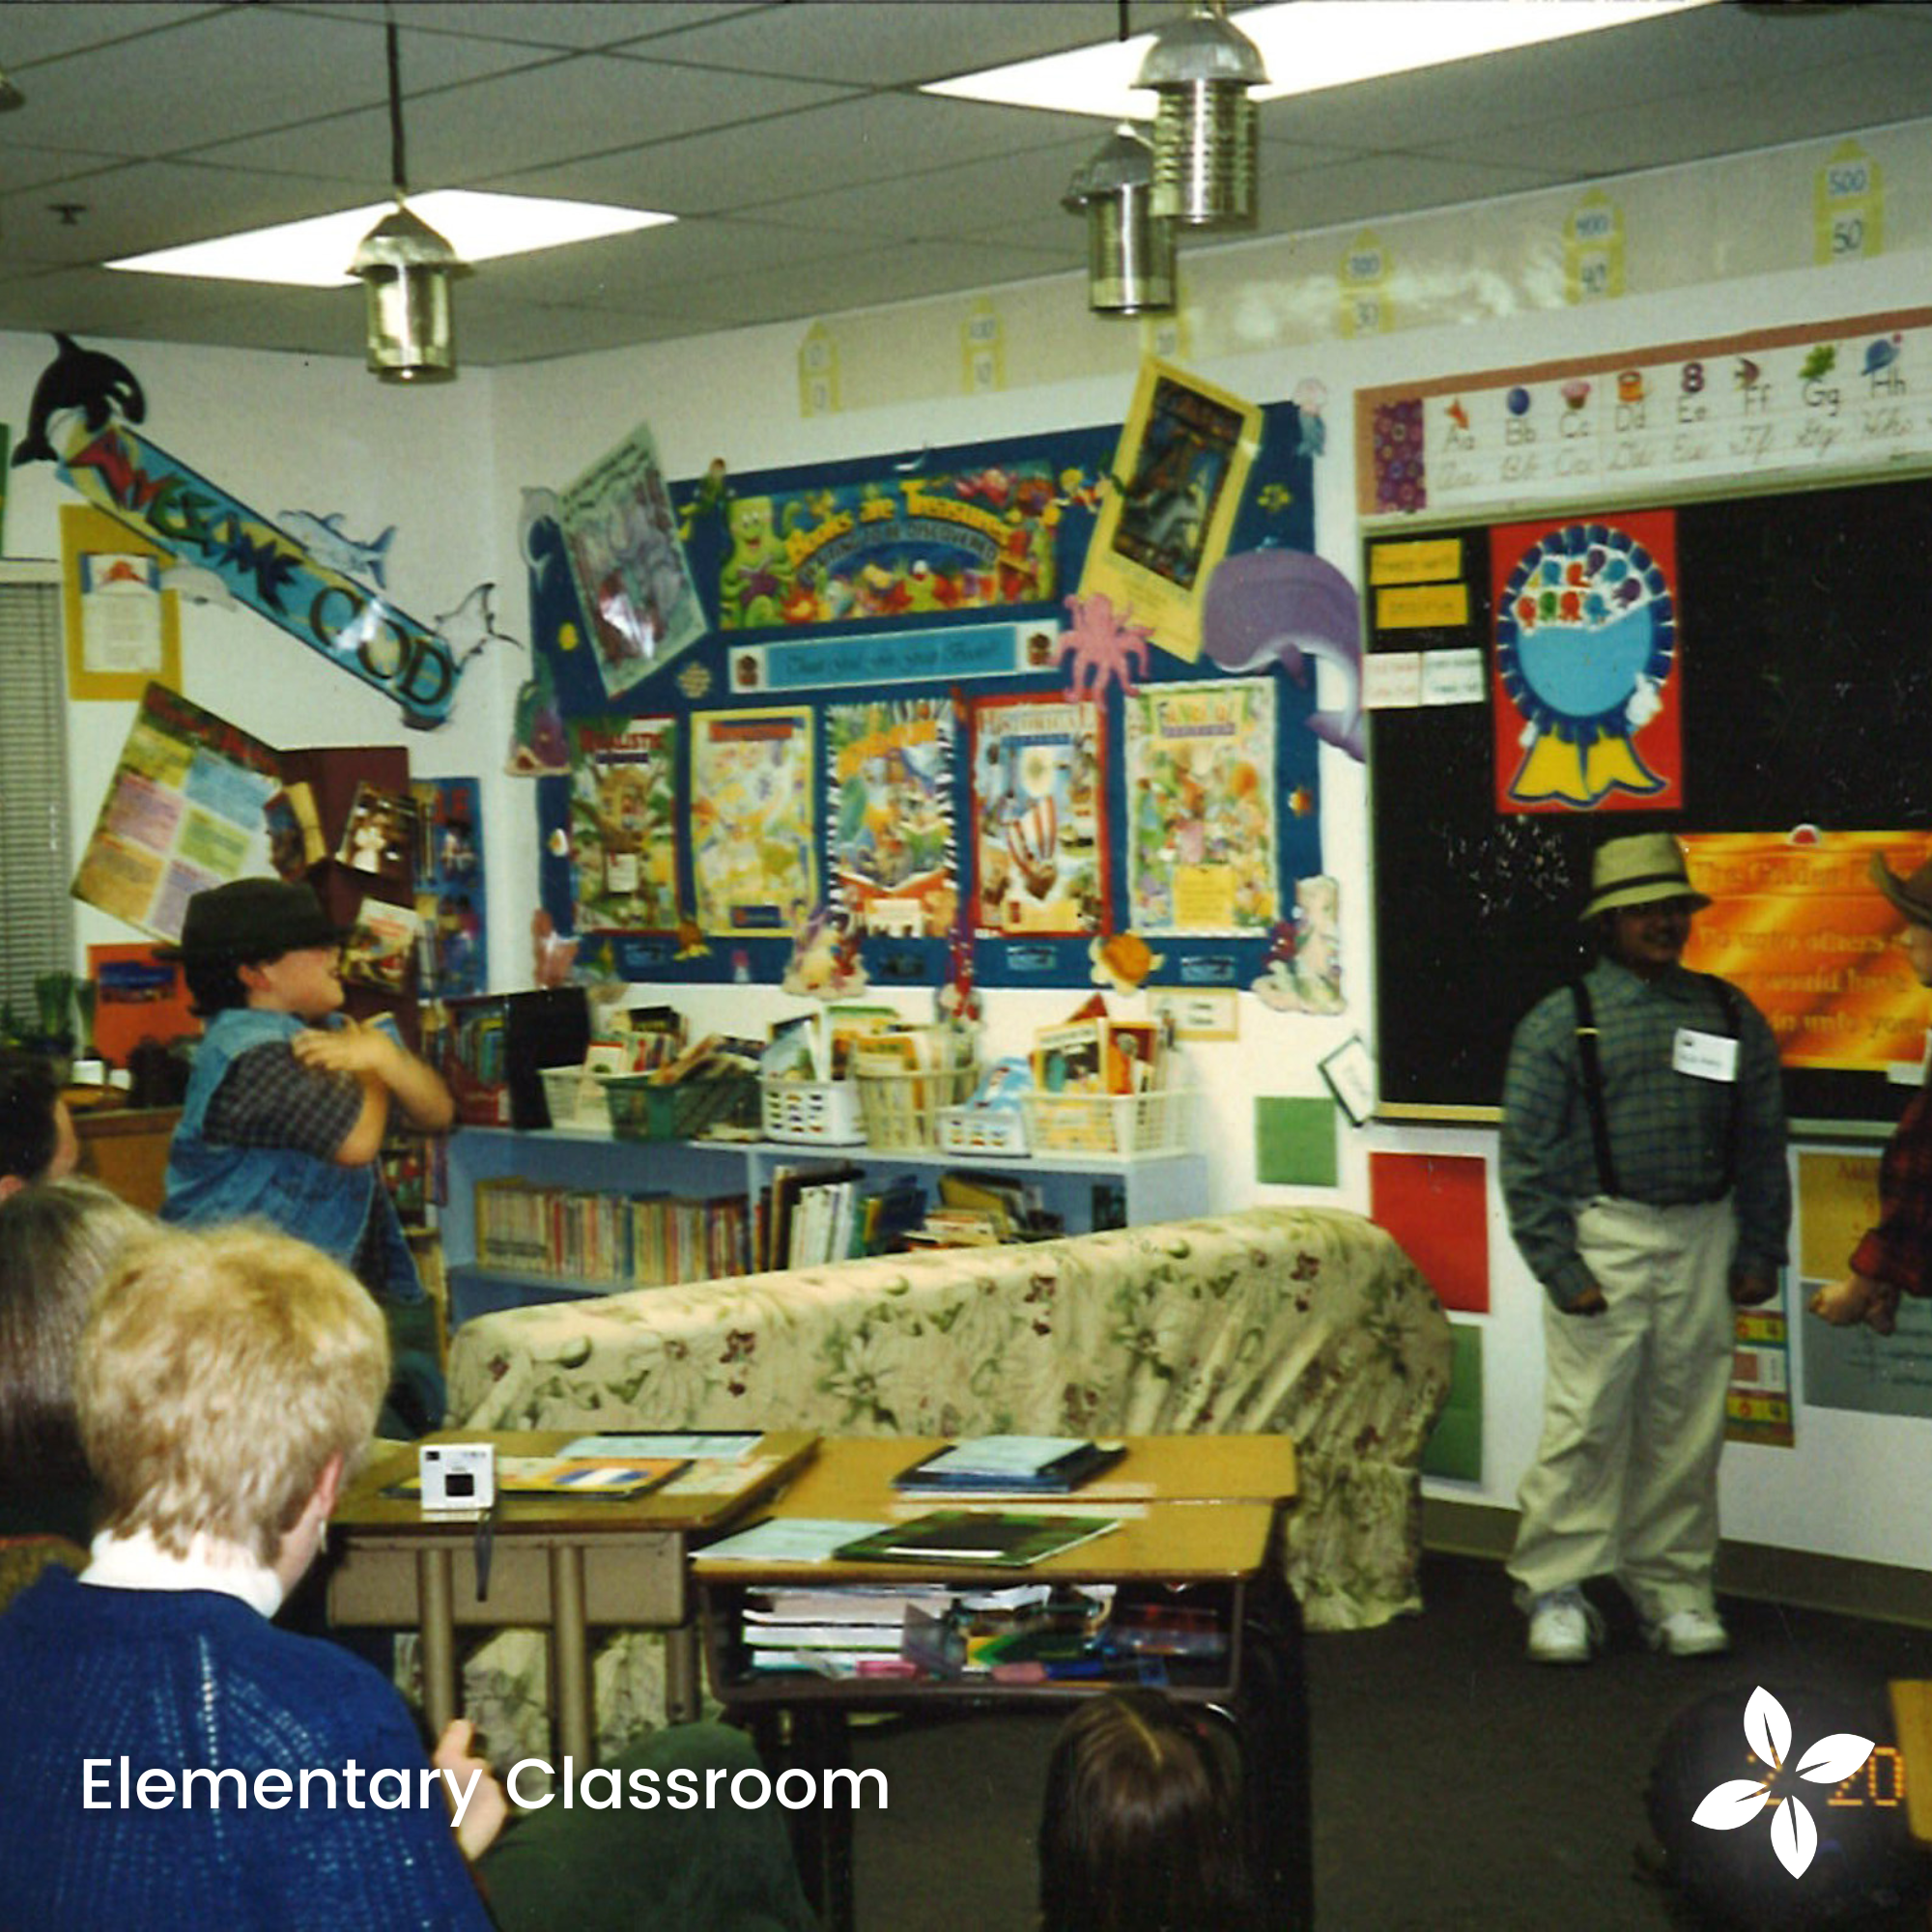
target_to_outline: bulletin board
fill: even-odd
[[[1932,477],[1918,474],[1779,492],[1632,503],[1608,499],[1551,516],[1381,527],[1363,541],[1370,690],[1379,657],[1479,668],[1443,702],[1399,702],[1371,716],[1371,826],[1377,895],[1378,1043],[1382,1105],[1397,1115],[1473,1118],[1498,1105],[1511,1031],[1530,1005],[1579,970],[1587,956],[1579,924],[1593,845],[1606,835],[1661,830],[1690,835],[1695,877],[1702,835],[1754,835],[1759,869],[1841,835],[1863,874],[1860,834],[1910,871],[1932,820],[1925,729],[1932,717],[1932,663],[1918,585],[1932,549]],[[1899,1094],[1883,1069],[1789,1064],[1786,1098],[1793,1119],[1889,1124]],[[1861,974],[1887,938],[1884,902],[1863,885],[1846,895],[1879,919],[1870,933],[1834,937],[1848,959],[1823,971]],[[1597,596],[1598,638],[1612,637],[1618,598],[1636,571],[1642,580],[1629,601],[1649,613],[1634,637],[1587,651],[1578,644]],[[1907,974],[1891,1027],[1923,1027],[1924,1001]],[[1575,659],[1553,672],[1534,653],[1563,643],[1567,610]],[[1654,681],[1631,730],[1629,699],[1641,676]],[[1532,639],[1524,622],[1547,608],[1551,621]]]
[[[557,523],[535,518],[526,530],[536,675],[526,700],[524,769],[537,771],[541,903],[559,933],[577,936],[579,976],[635,980],[781,980],[803,923],[864,906],[861,960],[873,986],[945,984],[963,942],[980,985],[1092,985],[1095,943],[1116,932],[1146,931],[1167,983],[1246,986],[1261,970],[1302,880],[1321,872],[1313,663],[1298,656],[1229,674],[1204,653],[1147,646],[1071,609],[1119,461],[1120,424],[813,466],[672,481],[667,490],[706,627],[647,669],[601,663]],[[1321,440],[1292,403],[1253,411],[1259,434],[1238,464],[1196,479],[1200,528],[1218,518],[1227,554],[1312,551],[1312,464]],[[1149,883],[1150,832],[1166,774],[1159,733],[1184,713],[1232,745],[1223,818],[1201,815],[1227,846],[1235,825],[1264,827],[1270,879],[1213,889],[1196,852],[1160,849],[1161,880]]]

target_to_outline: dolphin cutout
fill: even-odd
[[[1228,557],[1211,574],[1204,600],[1201,628],[1204,652],[1223,670],[1235,675],[1278,664],[1292,676],[1302,677],[1306,659],[1329,663],[1343,672],[1345,700],[1337,710],[1313,712],[1306,723],[1316,736],[1362,763],[1366,757],[1362,732],[1359,602],[1354,586],[1333,565],[1313,554],[1281,548],[1266,548]]]

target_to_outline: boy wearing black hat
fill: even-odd
[[[440,1425],[443,1391],[431,1338],[418,1334],[428,1304],[407,1242],[376,1165],[394,1107],[417,1129],[438,1132],[453,1120],[453,1102],[441,1077],[388,1031],[343,1017],[338,957],[343,937],[306,884],[251,877],[196,894],[187,904],[179,955],[197,1014],[207,1020],[170,1152],[162,1218],[193,1227],[259,1216],[321,1248],[353,1270],[388,1309],[400,1343],[384,1433],[420,1434]]]
[[[1537,1458],[1520,1486],[1519,1536],[1508,1567],[1529,1622],[1528,1654],[1539,1662],[1585,1663],[1604,1631],[1580,1586],[1589,1577],[1612,1573],[1634,1603],[1651,1646],[1677,1657],[1716,1654],[1729,1645],[1712,1588],[1718,1539],[1717,1481],[1734,1344],[1733,1307],[1770,1299],[1785,1256],[1790,1206],[1778,1053],[1769,1024],[1734,986],[1681,966],[1693,913],[1710,902],[1691,887],[1681,847],[1667,833],[1611,838],[1597,850],[1583,921],[1595,923],[1602,957],[1585,977],[1545,998],[1516,1029],[1505,1085],[1499,1173],[1513,1238],[1547,1293],[1545,1422]]]
[[[1814,1292],[1808,1310],[1836,1326],[1862,1321],[1883,1336],[1893,1332],[1900,1294],[1932,1295],[1932,1087],[1921,1086],[1891,1135],[1881,1160],[1879,1179],[1881,1220],[1864,1235],[1851,1258],[1847,1276]],[[1869,863],[1872,880],[1907,921],[1899,942],[1920,985],[1932,986],[1932,863],[1921,867],[1908,879],[1900,879],[1876,854]]]

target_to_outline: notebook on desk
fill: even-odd
[[[893,1478],[894,1489],[906,1494],[1057,1494],[1069,1492],[1121,1461],[1126,1452],[1123,1443],[1067,1437],[996,1435],[956,1443],[924,1457]]]
[[[1117,1528],[1114,1519],[1087,1516],[1055,1516],[994,1511],[941,1510],[928,1513],[843,1546],[836,1552],[839,1562],[905,1562],[952,1561],[1008,1568],[1026,1567]]]

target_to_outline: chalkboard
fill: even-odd
[[[1806,822],[1833,831],[1908,831],[1932,818],[1932,479],[1914,478],[1657,507],[1675,540],[1667,598],[1681,760],[1668,810],[1498,809],[1498,766],[1516,754],[1499,742],[1498,701],[1509,727],[1521,724],[1496,687],[1498,570],[1507,618],[1516,608],[1524,532],[1513,523],[1376,531],[1363,544],[1370,654],[1480,649],[1483,700],[1378,710],[1372,719],[1370,782],[1377,921],[1378,1049],[1382,1104],[1399,1113],[1450,1115],[1497,1105],[1512,1030],[1523,1011],[1589,957],[1578,922],[1593,846],[1604,837],[1635,832],[1781,832]],[[1889,1123],[1900,1105],[1881,1073],[1786,1069],[1787,1103],[1794,1118]],[[1453,575],[1390,602],[1373,586],[1392,570],[1378,547],[1453,542]],[[1534,528],[1575,527],[1574,546],[1593,546],[1632,512],[1544,518]]]

